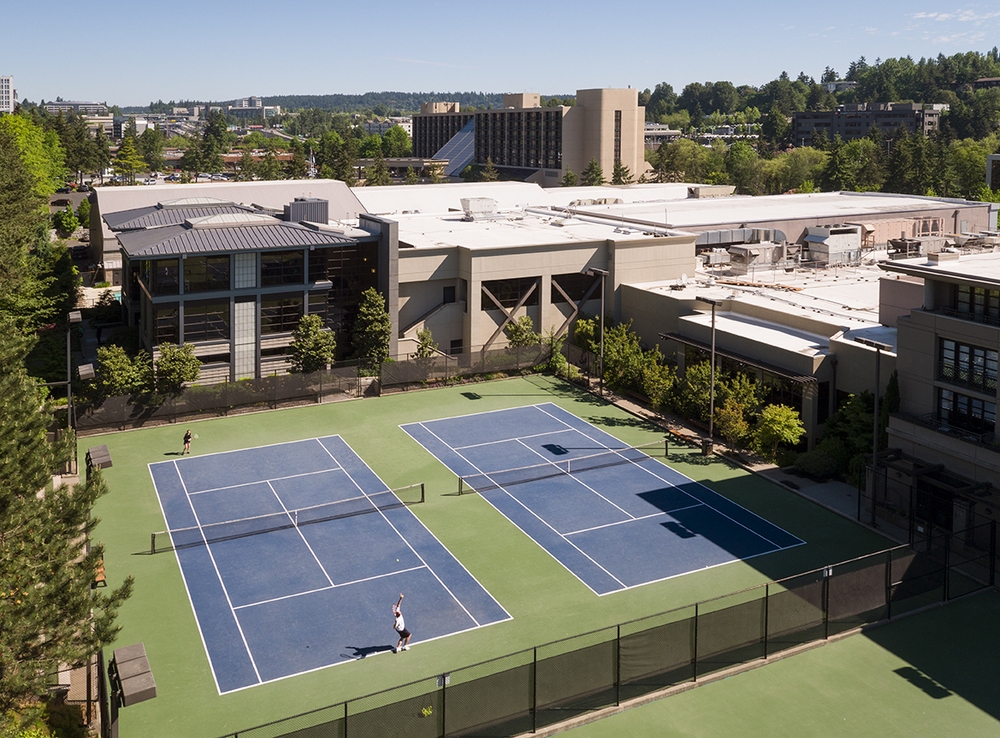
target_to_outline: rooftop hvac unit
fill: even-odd
[[[474,220],[492,217],[495,217],[497,213],[497,202],[494,198],[477,197],[475,198],[462,198],[460,202],[465,215],[465,220]]]

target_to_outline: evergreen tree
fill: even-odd
[[[480,174],[481,181],[488,182],[494,182],[499,180],[499,173],[491,157],[487,157],[486,163]]]
[[[273,145],[268,145],[264,156],[262,160],[256,164],[256,174],[259,179],[271,181],[282,179],[282,169],[276,157],[275,151]]]
[[[253,181],[256,176],[256,163],[249,147],[242,150],[240,161],[238,165],[236,177],[236,181]]]
[[[334,168],[334,174],[335,178],[345,183],[348,187],[352,187],[356,185],[357,181],[355,173],[357,153],[355,139],[353,138],[346,138],[337,155],[336,162]]]
[[[375,364],[380,365],[385,362],[389,355],[389,346],[392,328],[392,321],[386,309],[384,297],[375,288],[368,288],[362,293],[353,330],[353,340],[355,355],[359,358],[372,360]]]
[[[308,171],[308,164],[306,158],[304,145],[299,140],[293,140],[290,144],[290,148],[292,155],[292,159],[285,164],[284,170],[286,178],[291,179],[302,179],[306,178]]]
[[[633,176],[628,166],[624,165],[620,160],[616,160],[614,165],[611,184],[614,185],[625,185],[632,184],[634,180]]]
[[[159,171],[163,169],[165,164],[164,157],[165,140],[163,134],[157,129],[149,127],[138,137],[137,146],[140,155],[146,164],[146,168],[152,171]]]
[[[596,159],[591,159],[587,166],[582,173],[582,183],[586,186],[600,186],[606,184],[602,168]]]
[[[82,546],[83,536],[90,537],[98,521],[89,514],[96,499],[107,491],[99,472],[90,474],[85,484],[46,490],[52,476],[73,449],[70,437],[55,445],[48,442],[46,433],[54,418],[43,405],[38,386],[27,376],[23,362],[29,346],[6,317],[0,317],[0,470],[0,682],[0,713],[47,696],[49,676],[63,664],[81,667],[100,648],[112,642],[120,629],[114,623],[118,608],[131,593],[132,577],[108,594],[91,591],[104,550],[100,544],[92,545],[88,553]]]
[[[419,184],[420,178],[412,167],[407,167],[404,174],[404,178],[403,183],[406,185],[412,185]]]
[[[102,183],[104,178],[104,172],[111,164],[110,143],[106,134],[103,126],[98,126],[94,138],[95,162],[95,168],[98,172]]]
[[[561,183],[563,187],[574,187],[578,185],[578,177],[571,169],[567,169],[562,179]]]
[[[376,149],[373,162],[365,171],[365,186],[385,186],[391,184],[391,177],[384,158],[380,149]]]
[[[136,146],[134,137],[125,137],[115,158],[114,167],[116,174],[122,177],[124,184],[134,185],[136,175],[145,165],[145,163],[138,153]]]
[[[333,362],[336,346],[336,339],[334,333],[324,329],[323,322],[319,315],[312,314],[302,316],[292,335],[292,342],[290,346],[290,362],[292,373],[308,373],[324,369]]]

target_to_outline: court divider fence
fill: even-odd
[[[75,426],[79,435],[174,423],[180,421],[223,416],[354,398],[459,383],[474,377],[488,377],[529,371],[549,363],[550,347],[542,344],[527,347],[479,348],[456,355],[436,354],[428,358],[399,357],[378,365],[369,360],[352,360],[340,362],[317,372],[297,374],[275,374],[261,378],[186,387],[174,394],[142,393],[107,397],[93,396],[93,390],[82,387],[76,403]],[[563,355],[589,379],[593,355],[572,346],[563,346]]]
[[[227,734],[224,738],[371,738],[402,734],[416,738],[505,737],[534,731],[592,711],[685,683],[695,683],[719,671],[765,661],[790,649],[817,642],[860,627],[903,616],[923,607],[987,588],[995,581],[996,551],[996,523],[991,523],[991,532],[978,532],[992,544],[990,550],[972,559],[956,551],[952,536],[943,532],[929,538],[921,550],[899,546],[698,603],[553,642],[270,723]]]

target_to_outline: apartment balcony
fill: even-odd
[[[932,413],[919,416],[900,412],[891,415],[888,429],[889,447],[900,449],[903,453],[930,464],[942,464],[949,470],[973,480],[977,483],[988,482],[995,484],[1000,477],[1000,447],[997,443],[995,431],[972,430],[955,426],[942,421]]]
[[[962,311],[952,308],[939,307],[927,312],[966,321],[978,323],[991,326],[1000,327],[1000,317],[974,313],[966,311]]]
[[[983,370],[975,370],[952,363],[940,362],[937,368],[937,379],[950,384],[974,390],[983,394],[995,397],[997,390],[997,378],[995,374],[990,374]]]

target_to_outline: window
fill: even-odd
[[[939,351],[939,364],[938,379],[976,389],[991,394],[996,393],[998,364],[998,351],[960,343],[949,339],[942,339]]]
[[[261,253],[261,281],[263,286],[270,286],[288,284],[304,284],[305,273],[303,252],[300,250],[265,253]]]
[[[450,304],[456,302],[456,289],[454,285],[443,287],[442,302],[445,304]]]
[[[972,316],[981,319],[987,319],[992,322],[1000,320],[1000,290],[992,290],[963,284],[956,287],[955,307],[959,313]]]
[[[553,275],[553,282],[559,285],[562,289],[574,303],[579,303],[587,292],[593,287],[597,287],[590,295],[591,299],[600,299],[599,284],[601,278],[579,273],[571,273],[567,274]],[[567,302],[562,293],[553,285],[551,292],[551,302],[554,304]]]
[[[261,307],[261,334],[285,333],[295,329],[302,315],[303,299],[301,294],[294,293],[280,295],[266,296],[262,298]]]
[[[452,355],[460,355],[464,352],[464,348],[463,339],[456,339],[450,341],[449,352]]]
[[[179,318],[178,303],[167,303],[153,306],[155,333],[153,337],[153,344],[172,343],[179,344]]]
[[[189,257],[184,260],[184,275],[185,293],[193,293],[228,290],[230,285],[229,273],[230,269],[230,257],[226,256],[203,256]]]
[[[976,433],[991,432],[995,430],[996,420],[996,403],[971,397],[946,389],[938,389],[938,414],[941,421],[952,427],[966,430]]]
[[[230,339],[230,309],[229,300],[224,301],[193,301],[184,303],[184,342]]]
[[[622,123],[622,110],[614,110],[614,139],[613,143],[614,151],[614,160],[617,164],[621,159]]]
[[[482,282],[483,291],[481,297],[481,310],[492,310],[497,309],[496,303],[486,294],[487,289],[505,308],[512,308],[516,306],[528,290],[535,287],[532,293],[524,304],[526,306],[538,306],[538,299],[537,278],[531,277]]]
[[[161,260],[153,260],[145,262],[146,282],[150,292],[153,296],[166,295],[177,295],[179,291],[179,259],[163,259]]]

